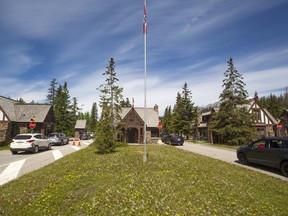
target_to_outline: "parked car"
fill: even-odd
[[[48,139],[51,141],[52,145],[62,145],[70,143],[69,142],[69,138],[65,135],[67,134],[61,133],[51,133],[50,135],[49,133]]]
[[[237,157],[240,163],[246,165],[250,163],[253,163],[267,166],[277,168],[281,170],[284,176],[288,177],[288,137],[271,137],[267,138],[260,139],[245,146],[243,146],[237,149]]]
[[[88,140],[93,138],[93,133],[91,132],[84,132],[81,136],[81,140]]]
[[[164,138],[164,142],[165,144],[176,145],[183,145],[184,141],[184,140],[181,136],[177,135],[169,135]]]
[[[50,141],[47,138],[47,137],[42,134],[38,133],[34,133],[36,134],[19,134],[15,136],[10,144],[10,152],[11,150],[12,154],[16,154],[20,151],[38,153],[39,149],[50,150],[52,145]]]
[[[169,134],[165,132],[164,132],[160,134],[161,140],[164,144],[165,137],[166,138],[168,135],[169,137]]]

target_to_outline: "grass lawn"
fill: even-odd
[[[217,215],[287,215],[288,209],[287,201],[288,193],[288,182],[234,165],[223,162],[165,145],[147,145],[148,159],[147,163],[143,164],[143,146],[139,145],[120,148],[115,153],[107,155],[95,154],[96,150],[91,146],[76,153],[68,155],[52,164],[0,187],[0,215],[109,215]]]

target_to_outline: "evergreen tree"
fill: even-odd
[[[193,122],[195,121],[196,115],[196,107],[195,109],[194,104],[192,101],[192,94],[188,87],[186,81],[182,89],[181,95],[178,91],[176,99],[176,103],[173,109],[173,112],[171,120],[171,127],[168,129],[174,133],[187,136],[192,133],[193,129]]]
[[[95,101],[92,105],[91,114],[90,129],[88,130],[93,131],[95,130],[97,125],[98,114],[97,105]]]
[[[121,107],[132,107],[132,106],[130,102],[129,98],[126,98],[126,100],[121,100],[120,103]]]
[[[121,109],[121,105],[120,103],[123,98],[122,94],[123,90],[124,89],[120,87],[116,84],[119,80],[116,75],[115,67],[115,63],[113,58],[111,58],[109,62],[109,66],[107,68],[106,72],[101,75],[103,75],[107,76],[105,81],[106,83],[102,85],[100,85],[99,89],[102,94],[100,97],[100,106],[102,107],[104,103],[110,111],[110,116],[112,120],[114,127],[121,119],[120,115]]]
[[[114,152],[117,144],[115,138],[114,133],[115,135],[115,130],[113,126],[113,122],[111,116],[111,111],[109,106],[108,103],[102,101],[102,105],[101,106],[102,108],[101,117],[99,121],[95,131],[96,135],[95,137],[94,144],[98,150],[99,153],[105,154]]]
[[[196,107],[194,107],[194,103],[192,101],[192,94],[188,87],[186,81],[183,87],[182,96],[184,109],[182,109],[183,113],[182,114],[182,118],[184,122],[184,124],[183,133],[187,136],[192,133],[193,127],[193,123],[196,117]]]
[[[176,104],[174,105],[173,112],[171,120],[171,129],[172,133],[179,134],[177,135],[182,135],[184,131],[185,125],[185,120],[183,120],[183,116],[182,115],[184,112],[184,104],[183,99],[180,94],[178,91],[176,99]]]
[[[27,103],[23,100],[24,99],[20,97],[19,100],[17,100],[19,104],[24,104]]]
[[[169,106],[165,108],[164,114],[162,120],[163,131],[169,133],[173,132],[172,131],[170,128],[171,124],[171,119],[172,113],[171,106]]]
[[[63,86],[61,85],[58,87],[55,99],[55,114],[57,123],[56,127],[56,131],[59,132],[63,132],[70,136],[73,132],[75,124],[74,125],[73,113],[71,107],[70,97],[66,81]]]
[[[224,78],[222,87],[224,87],[223,91],[220,95],[220,102],[221,102],[219,111],[214,117],[211,123],[211,130],[222,138],[223,142],[232,145],[240,145],[244,144],[253,139],[255,135],[255,131],[252,127],[253,121],[255,119],[253,115],[248,113],[248,109],[244,106],[248,104],[247,96],[248,98],[248,94],[244,87],[245,87],[245,83],[242,81],[243,79],[242,75],[238,72],[234,66],[232,58],[230,58],[228,62],[228,68],[224,74]]]
[[[109,67],[108,65],[106,72],[102,74],[108,77],[105,80],[106,83],[100,86],[99,88],[102,95],[100,95],[100,106],[102,109],[101,116],[100,120],[96,129],[96,135],[95,144],[99,152],[104,153],[109,153],[113,152],[116,147],[116,143],[117,133],[117,125],[121,120],[120,114],[121,110],[121,105],[120,103],[123,97],[122,95],[123,89],[117,86],[118,79],[116,76],[115,67],[115,63],[112,57],[109,62]]]
[[[50,86],[48,90],[47,100],[50,104],[55,105],[55,100],[57,92],[57,87],[58,83],[57,83],[55,78],[53,78],[50,84]]]

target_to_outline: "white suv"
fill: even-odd
[[[38,133],[33,133],[35,134],[19,134],[13,138],[13,139],[10,145],[10,150],[12,153],[13,154],[17,154],[19,150],[20,151],[30,152],[37,153],[41,149],[50,150],[52,145],[51,143],[52,142],[48,140],[47,137],[42,134]]]

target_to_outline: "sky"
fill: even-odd
[[[27,102],[47,103],[46,99],[51,81],[55,78],[58,83],[62,85],[67,82],[71,99],[75,96],[83,112],[90,112],[94,101],[99,105],[99,86],[104,83],[106,77],[102,75],[107,69],[110,58],[114,58],[119,87],[123,87],[123,97],[134,101],[135,107],[144,107],[144,67],[143,0],[124,0],[120,1],[100,0],[0,0],[0,95],[14,99],[22,98]],[[185,82],[192,93],[192,101],[196,106],[203,107],[218,101],[223,88],[224,73],[228,68],[227,60],[233,58],[234,65],[243,78],[247,92],[252,97],[256,90],[259,97],[283,94],[288,83],[288,0],[283,0],[160,0],[147,0],[146,71],[146,107],[159,106],[159,116],[163,115],[165,107],[175,105],[177,92],[181,93]]]

